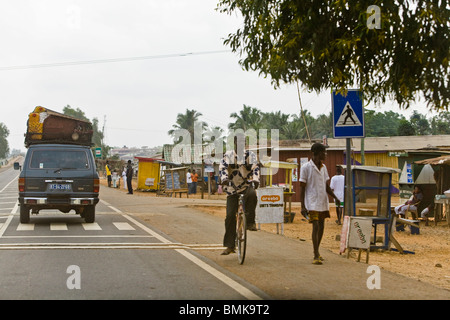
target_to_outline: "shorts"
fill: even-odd
[[[330,214],[329,211],[320,211],[322,212],[316,211],[309,211],[308,214],[309,218],[309,222],[311,223],[314,221],[324,220],[326,218],[330,218]]]

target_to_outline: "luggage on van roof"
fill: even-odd
[[[91,122],[79,119],[39,106],[37,106],[29,115],[27,123],[27,131],[25,134],[25,146],[28,147],[33,144],[53,143],[72,144],[91,146],[92,144],[93,127]]]

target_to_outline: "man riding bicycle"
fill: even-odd
[[[258,164],[256,155],[252,152],[245,149],[245,135],[237,133],[234,138],[234,150],[227,151],[224,155],[219,166],[219,174],[221,182],[227,195],[227,203],[225,225],[225,232],[223,244],[226,248],[221,255],[227,255],[235,252],[236,224],[236,214],[238,210],[239,202],[239,194],[244,193],[243,201],[248,223],[247,229],[251,231],[256,231],[255,216],[255,211],[257,203],[257,197],[255,189],[259,186],[259,178],[260,170]]]

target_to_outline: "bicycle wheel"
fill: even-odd
[[[238,251],[238,260],[240,264],[243,264],[245,259],[246,250],[247,230],[247,225],[246,216],[243,212],[239,212],[237,216],[237,227],[236,240],[236,244]]]

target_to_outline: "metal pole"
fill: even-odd
[[[351,168],[351,140],[350,138],[346,138],[346,182],[345,213],[347,216],[351,216],[352,214],[353,203],[352,198],[352,189]]]

